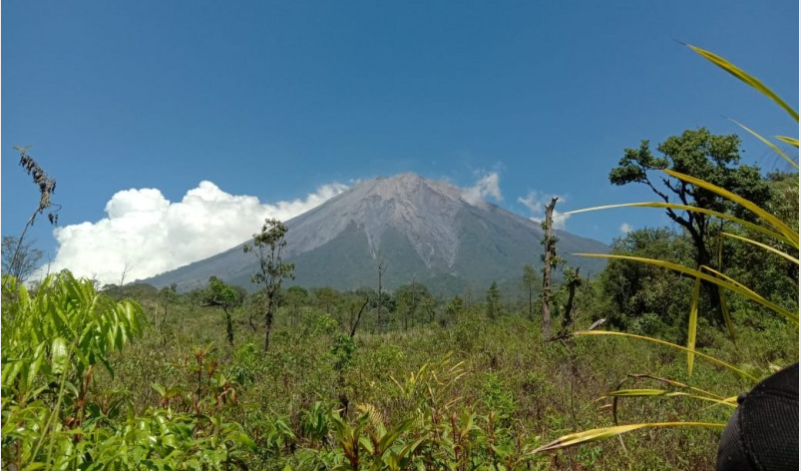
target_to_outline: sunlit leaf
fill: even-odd
[[[694,277],[700,278],[742,295],[768,308],[792,321],[797,325],[798,323],[798,313],[790,311],[766,299],[744,286],[738,283],[733,283],[724,279],[693,269],[667,261],[655,259],[622,255],[606,254],[574,254],[574,255],[592,258],[599,258],[629,260],[635,262],[648,264],[658,266],[669,269]]]
[[[755,240],[735,234],[726,232],[722,232],[722,236],[742,241],[759,247],[765,250],[769,251],[794,263],[797,265],[799,264],[799,260],[792,256],[775,248],[759,242]]]
[[[67,343],[65,339],[61,337],[53,339],[51,347],[52,371],[55,374],[60,374],[65,371],[69,363],[69,351]]]
[[[573,336],[617,336],[642,340],[666,346],[682,351],[686,353],[690,351],[687,347],[671,343],[660,339],[628,333],[596,330],[590,331],[577,331],[572,333]],[[756,383],[760,380],[759,379],[740,369],[713,356],[694,350],[693,353],[697,356],[734,372],[742,377]]]
[[[733,122],[765,144],[789,163],[795,168],[797,169],[799,168],[798,164],[785,153],[777,146],[770,141],[751,129],[739,122],[733,119],[728,118]]]
[[[799,139],[787,136],[786,136],[778,135],[780,136],[776,136],[776,138],[796,148],[799,148]]]
[[[671,170],[667,169],[661,171],[680,180],[710,191],[744,207],[775,228],[780,233],[784,236],[783,240],[795,248],[798,248],[798,233],[788,226],[778,218],[750,201],[735,194],[730,191],[707,182],[698,178],[694,177]]]
[[[605,394],[605,396],[612,397],[686,397],[696,399],[730,407],[737,407],[736,403],[733,404],[728,401],[700,395],[696,395],[685,392],[659,389],[619,389]]]
[[[732,75],[758,91],[771,99],[791,115],[796,122],[800,121],[798,113],[770,89],[759,80],[747,73],[725,59],[713,53],[691,45],[686,45],[703,57]]]
[[[697,427],[716,428],[720,429],[725,428],[726,423],[684,422],[656,422],[654,423],[644,423],[624,425],[594,429],[570,434],[566,435],[531,452],[533,454],[556,450],[613,437],[625,433],[644,428],[675,427]]]
[[[744,227],[764,234],[771,237],[781,240],[785,239],[784,235],[764,227],[736,217],[732,214],[719,212],[699,207],[672,203],[656,202],[641,202],[637,203],[628,203],[598,206],[565,212],[565,215],[570,215],[593,211],[633,207],[674,209],[705,214],[732,221]]]
[[[697,332],[698,314],[701,281],[700,278],[696,278],[693,290],[691,303],[690,314],[688,324],[687,357],[688,371],[688,375],[692,377],[695,355],[695,348]]]

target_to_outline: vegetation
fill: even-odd
[[[776,368],[798,361],[798,175],[750,171],[764,209],[730,191],[739,179],[711,183],[668,167],[686,157],[714,162],[704,151],[681,153],[660,145],[665,161],[628,162],[644,172],[662,171],[669,185],[685,192],[685,200],[640,204],[672,211],[697,229],[704,214],[704,246],[711,265],[699,264],[699,245],[688,227],[635,230],[615,242],[607,270],[589,281],[568,266],[558,287],[549,270],[559,266],[549,216],[545,221],[543,289],[536,293],[533,267],[520,274],[519,293],[504,293],[496,283],[451,298],[438,299],[429,288],[414,280],[388,293],[383,285],[346,292],[329,288],[282,287],[282,281],[292,277],[294,267],[281,258],[288,231],[281,222],[269,219],[245,250],[257,255],[261,270],[252,277],[261,289],[253,295],[213,277],[205,288],[185,293],[138,284],[97,288],[64,270],[31,289],[15,276],[2,276],[2,469],[329,470],[377,470],[712,469],[721,425],[731,416],[736,396]],[[715,287],[725,322],[699,314],[714,307],[700,295],[703,280]],[[723,146],[737,144],[734,139],[710,136],[702,131],[688,131],[680,139]],[[614,441],[597,440],[646,427],[651,430]],[[732,160],[722,169],[712,165],[712,174],[735,172]],[[254,315],[265,318],[265,332],[256,329]],[[688,170],[709,168],[699,162]],[[737,155],[736,145],[725,155]]]
[[[10,275],[23,282],[29,279],[36,269],[40,266],[44,253],[40,250],[34,247],[33,241],[25,241],[13,236],[3,236],[2,241],[2,273]]]
[[[700,289],[702,285],[710,286],[731,340],[735,341],[734,325],[725,292],[737,294],[784,318],[797,335],[798,329],[798,286],[796,282],[790,308],[776,303],[723,272],[724,252],[724,237],[764,250],[763,257],[777,256],[794,264],[790,277],[797,279],[798,263],[798,214],[782,213],[789,219],[783,220],[763,208],[766,202],[760,205],[739,193],[751,195],[770,194],[770,190],[753,192],[752,188],[767,186],[757,168],[747,169],[748,180],[759,180],[758,184],[741,185],[744,178],[726,179],[720,184],[728,183],[729,189],[707,181],[726,175],[737,174],[724,166],[707,175],[697,176],[663,168],[666,160],[656,161],[650,158],[645,142],[639,155],[641,164],[631,166],[633,151],[628,151],[620,167],[612,172],[611,179],[628,175],[635,181],[645,181],[665,202],[624,205],[666,208],[676,221],[673,210],[680,209],[692,215],[719,217],[720,231],[718,235],[717,265],[701,264],[695,269],[660,259],[617,255],[595,255],[602,257],[646,264],[669,269],[694,278],[687,328],[687,341],[685,347],[652,337],[616,332],[577,332],[573,335],[607,335],[648,341],[686,352],[688,375],[692,375],[697,356],[729,370],[754,384],[778,369],[773,365],[768,369],[749,371],[701,351],[698,344]],[[581,444],[648,427],[690,426],[724,428],[726,422],[696,422],[686,421],[652,422],[617,426],[617,413],[614,426],[566,435],[536,451],[548,451]],[[685,396],[731,408],[737,408],[736,397],[646,374],[639,374],[633,378],[649,378],[685,390],[679,394],[669,389],[621,390],[623,383],[609,395],[626,397]],[[704,154],[714,155],[717,148],[725,154],[736,155],[736,139],[726,139],[699,147],[696,140],[675,147],[661,146],[660,150],[671,153],[675,164],[677,155],[695,155],[695,164],[687,168],[702,174],[709,169],[701,164]],[[779,104],[798,124],[798,114],[762,83],[719,56],[689,45],[693,50]],[[677,180],[679,184],[671,184],[666,177],[662,179],[664,184],[680,197],[681,203],[672,203],[667,196],[657,191],[644,174],[646,169],[659,167],[667,177]],[[766,244],[745,236],[722,229],[726,221],[768,236],[773,244]],[[708,253],[704,241],[698,239],[698,226],[693,230],[682,224],[696,246],[696,261],[700,263],[699,254]],[[745,129],[775,150],[798,170],[798,165],[770,141],[741,125]],[[798,139],[785,136],[776,136],[779,140],[798,148]],[[711,209],[709,203],[721,197],[720,204]],[[692,216],[695,222],[707,220]],[[694,201],[688,201],[687,195],[693,195]],[[714,156],[715,161],[727,161]],[[780,206],[777,200],[772,206]],[[685,132],[684,137],[693,136]]]
[[[227,339],[230,345],[233,346],[235,336],[231,310],[239,305],[241,305],[245,296],[244,290],[240,288],[239,290],[227,284],[216,277],[211,277],[209,281],[209,285],[206,291],[202,294],[203,302],[203,306],[210,306],[222,308],[225,315],[226,325]]]
[[[284,224],[275,219],[267,219],[263,225],[260,233],[254,234],[252,243],[245,244],[243,248],[246,253],[250,252],[255,254],[259,261],[260,271],[254,274],[252,278],[253,283],[262,287],[262,296],[259,304],[265,317],[265,330],[264,351],[269,350],[270,337],[277,301],[283,279],[288,278],[293,279],[294,264],[283,262],[282,251],[287,243],[285,237],[288,230]]]
[[[42,215],[46,212],[48,220],[51,225],[57,225],[59,205],[52,202],[52,196],[56,188],[56,180],[50,177],[28,152],[26,147],[15,147],[20,153],[20,159],[19,164],[32,179],[34,184],[38,187],[40,198],[37,206],[25,224],[19,237],[4,236],[2,243],[2,273],[23,282],[30,276],[42,256],[42,252],[31,247],[31,242],[26,242],[25,237],[28,231],[37,220],[37,216]]]

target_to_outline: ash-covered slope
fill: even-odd
[[[524,264],[540,265],[542,231],[538,224],[487,202],[469,202],[460,189],[445,182],[429,180],[409,173],[363,182],[312,210],[288,221],[286,259],[296,263],[296,284],[308,287],[328,285],[338,289],[352,289],[376,284],[376,256],[382,256],[389,266],[383,281],[388,289],[410,282],[413,278],[445,296],[460,292],[469,284],[481,289],[493,281],[508,282],[520,278]],[[145,281],[159,287],[176,283],[181,291],[204,286],[211,275],[251,289],[250,277],[257,267],[254,255],[243,253],[241,244],[225,252]],[[559,231],[559,249],[572,265],[581,266],[584,273],[597,273],[603,268],[603,261],[570,257],[568,252],[606,252],[609,247],[599,242]]]

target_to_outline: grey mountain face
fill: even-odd
[[[390,289],[414,280],[428,284],[433,291],[446,295],[459,293],[469,284],[483,290],[492,281],[511,282],[520,278],[524,265],[542,266],[540,260],[542,231],[538,224],[483,201],[475,202],[460,189],[445,182],[428,180],[410,173],[364,181],[314,209],[287,222],[288,231],[285,258],[296,263],[296,284],[307,287],[328,285],[337,289],[353,289],[376,284],[376,257],[383,257],[389,267],[384,278],[385,286]],[[254,255],[243,253],[241,244],[225,252],[145,281],[160,287],[176,283],[182,291],[205,285],[211,275],[251,289],[250,276],[258,268]],[[602,243],[558,231],[559,250],[572,266],[581,266],[583,273],[597,273],[603,268],[603,261],[571,257],[569,252],[608,252],[608,247]]]
[[[374,254],[381,250],[381,241],[386,231],[391,228],[401,231],[409,240],[416,253],[428,268],[452,266],[455,261],[459,237],[454,222],[463,203],[459,189],[442,182],[425,180],[415,174],[407,173],[390,178],[382,178],[358,183],[351,189],[317,208],[292,220],[288,225],[292,232],[287,248],[287,255],[301,254],[318,248],[328,243],[354,223],[366,236],[369,251]]]

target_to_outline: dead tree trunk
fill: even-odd
[[[265,339],[264,350],[265,354],[269,349],[271,331],[273,323],[274,316],[273,305],[273,300],[274,294],[268,294],[266,314],[265,317]]]
[[[558,198],[554,196],[545,208],[545,219],[543,223],[544,235],[543,244],[544,248],[543,263],[543,284],[542,288],[543,304],[542,331],[543,340],[547,340],[551,338],[552,325],[551,304],[552,289],[551,274],[551,269],[556,261],[556,241],[553,235],[553,212]]]
[[[369,303],[369,296],[361,306],[356,317],[355,318],[355,322],[352,323],[352,326],[350,332],[350,336],[351,340],[355,335],[356,331],[362,316],[362,313]]]
[[[377,323],[376,327],[379,334],[382,330],[382,321],[381,317],[383,300],[382,298],[383,284],[383,276],[388,267],[388,263],[385,258],[382,252],[379,250],[375,255],[376,263],[376,267],[378,275],[378,283],[377,306]]]
[[[569,269],[567,271],[566,282],[568,290],[568,299],[565,306],[562,324],[562,335],[566,334],[573,321],[574,301],[577,288],[581,286],[582,282],[580,275],[580,268],[576,268],[575,272]]]

